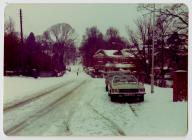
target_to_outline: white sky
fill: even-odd
[[[107,28],[111,26],[116,27],[119,31],[121,35],[127,37],[126,27],[127,25],[132,28],[136,28],[135,27],[134,21],[142,14],[137,11],[137,4],[9,4],[5,10],[5,21],[10,17],[15,21],[16,31],[19,31],[19,9],[22,8],[23,14],[23,26],[24,34],[27,35],[32,31],[36,35],[42,34],[46,29],[55,24],[60,23],[67,23],[71,25],[76,31],[79,36],[78,41],[79,43],[82,38],[82,36],[85,32],[86,27],[97,26],[99,30],[105,34]]]

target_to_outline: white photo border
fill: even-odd
[[[191,68],[192,62],[192,50],[191,52],[192,43],[192,0],[140,0],[133,0],[135,1],[129,0],[26,0],[1,0],[0,3],[0,112],[1,110],[0,117],[0,139],[3,140],[31,140],[35,139],[40,140],[47,140],[72,139],[99,139],[97,138],[106,139],[134,139],[138,140],[143,139],[149,140],[148,139],[169,139],[178,140],[176,139],[183,140],[188,140],[192,139],[192,122],[191,124],[192,118],[192,86],[190,86],[192,83],[192,66]],[[5,6],[9,4],[16,4],[23,3],[64,3],[62,4],[69,3],[131,3],[161,3],[183,3],[187,5],[189,10],[189,31],[188,58],[188,123],[188,132],[186,136],[180,137],[166,137],[162,136],[156,137],[152,136],[148,137],[141,137],[143,136],[135,137],[128,137],[130,136],[124,137],[72,137],[74,136],[66,137],[22,137],[6,136],[3,132],[3,80],[3,61],[4,43],[3,45],[4,39],[4,14]]]

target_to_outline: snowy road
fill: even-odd
[[[31,100],[28,100],[17,105],[13,107],[8,108],[4,110],[4,132],[8,135],[64,135],[85,135],[85,130],[87,135],[126,135],[126,134],[119,124],[117,124],[113,118],[107,116],[114,112],[110,106],[112,105],[107,103],[108,107],[106,109],[110,107],[112,110],[109,110],[109,114],[103,114],[102,110],[99,109],[100,105],[97,105],[97,101],[98,97],[101,98],[99,92],[104,93],[103,82],[101,85],[101,80],[96,80],[90,78],[82,80],[75,80],[63,85],[63,86],[45,94],[36,97]],[[134,116],[131,109],[127,106],[128,107],[126,110],[128,116],[132,115],[131,119]],[[101,100],[106,100],[107,94],[104,94],[104,98]],[[92,90],[97,90],[98,93],[94,92],[89,92]],[[85,128],[85,129],[80,129],[81,126]],[[118,110],[122,108],[117,106]],[[91,130],[87,131],[86,132],[86,128]],[[84,120],[78,120],[82,118]],[[120,121],[122,118],[119,118]],[[95,95],[98,94],[99,96]]]
[[[65,135],[82,136],[104,136],[108,135],[112,136],[117,135],[183,135],[187,134],[187,102],[180,102],[176,103],[172,102],[172,89],[161,88],[155,87],[155,94],[145,94],[145,102],[132,104],[124,103],[117,103],[111,102],[105,90],[104,79],[91,78],[83,73],[81,73],[78,77],[70,74],[69,78],[63,77],[60,82],[48,89],[35,93],[31,92],[27,97],[20,89],[20,95],[15,94],[16,97],[4,96],[6,102],[4,102],[4,112],[3,116],[4,120],[4,131],[6,135],[19,136],[60,136]],[[30,82],[33,79],[27,79],[32,86],[37,85],[42,80],[44,84],[48,80],[50,83],[50,78],[46,79],[38,79],[34,82]],[[14,92],[14,89],[8,89],[6,95],[12,95],[11,92]],[[13,79],[9,79],[6,85],[10,85],[11,81],[16,81]],[[146,85],[146,92],[150,91],[150,86]]]
[[[6,134],[16,134],[25,128],[25,126],[32,125],[34,124],[37,119],[43,116],[48,113],[52,114],[52,110],[57,108],[59,105],[63,105],[66,108],[64,104],[66,100],[70,103],[71,101],[66,98],[71,98],[72,94],[74,94],[80,88],[86,84],[87,80],[83,80],[81,81],[71,81],[59,88],[49,92],[45,94],[41,94],[40,96],[33,97],[31,100],[29,99],[16,105],[16,106],[11,107],[4,110],[4,130]],[[38,129],[40,124],[36,126]],[[66,109],[71,110],[71,107]],[[78,94],[76,95],[80,96],[82,95]],[[73,103],[75,103],[74,100]],[[35,132],[37,129],[35,130],[34,128]],[[60,113],[62,112],[57,112]]]

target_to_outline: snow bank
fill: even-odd
[[[4,103],[4,109],[20,102],[26,100],[30,99],[50,91],[58,88],[64,84],[73,81],[77,79],[77,70],[79,73],[78,78],[85,78],[88,76],[83,73],[82,68],[81,66],[71,66],[71,72],[67,72],[61,77],[57,77],[41,78],[41,77],[36,79],[29,77],[9,77],[5,76],[4,79],[4,94],[3,99]]]
[[[186,135],[187,133],[187,125],[188,121],[187,108],[187,102],[173,102],[172,99],[173,93],[173,89],[171,88],[163,88],[157,87],[155,86],[154,92],[152,95],[150,92],[150,85],[145,85],[145,86],[147,93],[145,96],[145,101],[142,103],[137,104],[133,105],[132,106],[140,117],[139,116],[137,122],[134,126],[131,133],[134,135],[134,134],[143,135],[169,135],[173,136],[178,135]]]
[[[187,131],[187,102],[172,102],[172,96],[173,92],[172,88],[160,88],[155,86],[155,93],[153,94],[150,93],[150,85],[145,85],[146,90],[145,101],[141,103],[135,103],[131,104],[125,103],[117,103],[111,102],[104,88],[104,83],[103,79],[94,79],[94,80],[87,89],[87,98],[89,98],[85,104],[85,99],[79,107],[77,112],[72,116],[70,123],[70,130],[72,131],[72,135],[130,135],[134,136],[143,135],[165,136],[186,135]]]

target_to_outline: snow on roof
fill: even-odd
[[[129,50],[125,49],[121,50],[121,51],[123,55],[123,56],[128,57],[136,57],[134,55],[129,52]]]
[[[118,50],[103,50],[103,51],[107,56],[114,57],[118,57],[123,55],[120,55],[114,54],[118,52]]]
[[[185,70],[176,70],[178,71],[174,71],[177,72],[188,72]]]
[[[187,56],[188,54],[189,53],[182,51],[184,52],[181,52],[175,53],[179,56]]]
[[[100,52],[97,53],[95,53],[94,57],[97,56],[97,57],[100,56],[100,57],[105,55]]]
[[[102,50],[100,48],[98,51],[97,50],[93,56],[94,57],[98,56],[102,56],[103,54],[102,55]]]
[[[108,67],[114,67],[116,65],[113,63],[106,63],[105,66]]]
[[[116,50],[101,50],[101,49],[97,51],[94,56],[101,56],[105,55],[111,57],[134,57],[134,55],[130,53],[128,49]]]
[[[111,57],[118,57],[122,55],[120,55],[114,54],[118,52],[118,50],[103,50],[101,49],[97,51],[94,56],[104,56],[105,55]]]

